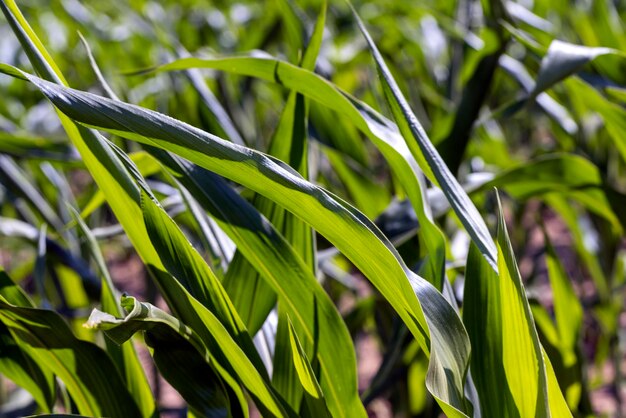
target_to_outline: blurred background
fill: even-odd
[[[626,49],[626,2],[609,0],[437,1],[382,0],[374,2],[353,1],[424,129],[492,227],[495,223],[492,187],[497,185],[505,194],[508,226],[539,332],[570,405],[578,416],[626,416],[626,314],[623,310],[625,277],[626,165],[626,66],[622,54]],[[106,94],[93,69],[83,35],[102,73],[116,95],[126,101],[153,109],[241,144],[266,152],[287,94],[283,86],[212,70],[127,75],[187,55],[211,57],[259,50],[296,64],[322,2],[310,0],[226,1],[132,1],[28,0],[18,2],[29,23],[44,43],[74,89]],[[45,302],[68,318],[80,336],[100,280],[84,257],[85,247],[72,235],[66,202],[86,212],[86,220],[100,244],[114,284],[121,290],[165,309],[165,305],[133,249],[64,134],[53,107],[27,83],[0,76],[0,265],[34,294],[45,276]],[[427,361],[399,324],[391,308],[351,264],[319,237],[320,280],[336,302],[354,336],[358,360],[359,385],[371,416],[437,416],[440,412],[423,385]],[[417,264],[416,218],[379,152],[352,124],[311,101],[309,123],[311,179],[350,202],[378,224],[410,266]],[[372,59],[346,2],[330,1],[325,33],[315,72],[390,117]],[[578,45],[613,48],[613,53],[592,55],[556,78],[569,77],[526,101],[554,39]],[[445,198],[432,188],[427,196],[450,243],[447,269],[461,304],[464,265],[470,239],[453,216],[448,216]],[[195,243],[201,239],[177,192],[156,172],[148,182]],[[574,292],[558,294],[573,312],[568,318],[555,316],[554,297],[545,259],[548,245],[553,247]],[[184,404],[176,392],[156,374],[146,349],[139,351],[165,417],[184,415]],[[0,61],[32,72],[29,62],[6,20],[0,20]],[[3,378],[1,396],[5,406],[16,401],[15,386]],[[138,144],[112,136],[112,141],[128,152],[142,150]],[[232,259],[234,245],[223,237],[220,256]],[[253,196],[249,190],[237,188],[244,197]]]

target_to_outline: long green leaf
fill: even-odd
[[[46,366],[41,367],[24,348],[14,339],[9,330],[4,324],[0,323],[0,361],[0,373],[28,391],[33,397],[42,411],[47,412],[51,411],[55,401],[55,385],[54,376]],[[0,295],[17,306],[28,307],[34,306],[28,297],[11,279],[4,271],[0,269]]]
[[[289,95],[270,144],[268,153],[282,161],[286,162],[306,179],[308,175],[308,146],[306,135],[307,106],[303,97],[292,91]],[[266,285],[244,257],[236,253],[229,271],[225,279],[225,286],[238,304],[238,310],[245,312],[254,330],[258,330],[276,301],[275,294]],[[261,195],[254,195],[253,204],[287,239],[307,264],[315,269],[313,236],[310,227]],[[324,1],[309,45],[302,59],[302,68],[313,70],[322,39],[326,14],[326,5]],[[289,5],[280,3],[286,12],[290,11]],[[300,26],[291,20],[291,26]],[[277,348],[281,349],[285,344],[279,344]]]
[[[616,50],[610,48],[596,47],[589,47],[572,44],[558,40],[554,40],[550,45],[546,54],[542,60],[540,69],[536,79],[536,83],[530,95],[534,97],[543,91],[549,88],[556,83],[575,73],[584,65],[600,56],[614,54],[624,58],[624,54]]]
[[[560,353],[560,361],[562,365],[562,370],[571,370],[571,372],[560,374],[565,396],[570,407],[575,408],[579,403],[582,390],[581,380],[583,371],[579,357],[579,347],[583,318],[583,311],[580,301],[564,268],[557,256],[546,231],[544,229],[544,237],[546,244],[546,264],[553,294],[556,330],[558,338],[558,349]]]
[[[243,393],[231,392],[214,369],[220,367],[202,341],[194,331],[175,318],[150,304],[142,303],[131,297],[122,297],[122,304],[128,312],[122,320],[102,311],[94,310],[85,326],[103,330],[116,344],[125,344],[136,332],[144,331],[145,342],[152,348],[152,355],[162,375],[183,397],[188,403],[191,410],[199,416],[215,417],[248,416],[246,403]],[[231,376],[227,384],[236,385]]]
[[[354,15],[372,54],[376,63],[387,101],[391,108],[395,120],[411,152],[431,181],[439,185],[459,219],[472,239],[491,265],[496,269],[496,250],[487,228],[478,211],[436,150],[419,121],[411,109],[386,65],[383,58],[358,15],[354,11]]]
[[[304,396],[305,404],[303,408],[306,412],[306,416],[313,417],[332,417],[326,405],[323,393],[315,375],[315,373],[297,336],[295,329],[290,321],[287,321],[289,329],[288,336],[289,344],[291,351],[290,357],[296,372],[300,385],[304,390]],[[277,337],[277,342],[281,341]]]
[[[329,365],[321,370],[323,375],[322,386],[327,393],[327,385],[335,385],[348,388],[355,387],[356,380],[355,367],[347,365],[355,365],[354,350],[342,319],[330,299],[317,281],[311,270],[302,260],[281,234],[248,202],[240,196],[220,177],[179,158],[175,158],[160,150],[155,150],[155,154],[211,215],[222,229],[228,234],[243,254],[284,302],[282,306],[299,325],[311,330],[318,321],[319,343],[317,357],[321,363]],[[311,331],[305,331],[298,336],[309,345],[313,347],[315,337]],[[324,321],[315,319],[315,309],[302,309],[303,306],[318,306],[317,313]]]
[[[135,181],[143,181],[128,158],[116,151],[112,145],[97,132],[76,124],[63,114],[58,112],[60,119],[69,137],[80,153],[86,165],[99,187],[105,194],[107,200],[134,246],[138,251],[152,276],[165,291],[164,296],[174,311],[193,327],[205,341],[215,341],[213,333],[220,333],[223,329],[220,324],[203,305],[196,300],[175,280],[166,272],[153,246],[149,244],[144,222],[136,222],[142,218],[140,203],[140,190]],[[66,84],[61,74],[49,55],[12,0],[0,3],[2,10],[36,70],[45,77],[61,85]],[[266,386],[262,378],[255,373],[248,371],[243,373],[243,382],[259,406],[272,415],[281,416],[285,414]],[[220,350],[220,346],[216,345],[213,349]]]
[[[120,375],[111,360],[102,349],[91,343],[77,339],[62,318],[54,312],[40,309],[19,307],[8,303],[4,297],[0,297],[0,321],[9,328],[14,338],[29,349],[31,355],[38,364],[43,365],[59,377],[65,384],[80,413],[95,416],[127,417],[141,415],[136,403],[126,388]],[[106,385],[101,384],[106,381]]]
[[[32,82],[62,111],[78,121],[113,132],[125,137],[172,151],[204,167],[247,186],[280,204],[309,223],[332,242],[357,265],[395,308],[425,349],[431,352],[431,368],[430,379],[439,394],[462,408],[462,383],[468,356],[467,335],[457,314],[447,301],[428,283],[407,269],[391,245],[369,220],[353,208],[333,197],[323,190],[305,181],[291,169],[281,163],[255,151],[232,144],[164,115],[135,106],[116,102],[87,93],[52,84],[3,64],[2,70]],[[342,398],[353,399],[352,390],[343,388]],[[325,394],[328,398],[339,396],[339,392],[330,394],[326,388]],[[358,410],[353,400],[347,409]],[[331,383],[322,378],[322,386]]]
[[[130,391],[142,412],[142,416],[152,417],[156,412],[156,404],[142,365],[140,362],[132,342],[118,346],[106,338],[105,342],[107,351],[125,378]],[[117,299],[117,292],[114,286],[103,256],[92,232],[76,211],[72,208],[71,212],[81,234],[84,238],[89,251],[99,270],[102,278],[101,295],[101,306],[103,311],[112,315],[123,315],[123,310]]]
[[[160,205],[144,192],[142,192],[142,209],[148,235],[168,272],[178,279],[185,288],[200,302],[216,315],[232,336],[250,359],[262,376],[269,380],[260,358],[244,325],[237,313],[221,283],[200,255],[186,238],[178,226],[167,214]]]
[[[471,369],[481,402],[481,411],[485,416],[522,417],[551,417],[572,416],[566,406],[563,410],[564,399],[556,381],[548,377],[552,373],[551,365],[546,360],[537,333],[507,232],[501,205],[498,198],[498,273],[494,273],[479,254],[475,246],[471,247],[468,256],[465,290],[464,321],[468,330],[473,350]]]
[[[385,158],[407,194],[423,227],[420,239],[429,256],[423,274],[439,288],[441,287],[445,257],[445,242],[441,233],[432,222],[430,210],[425,204],[426,200],[421,171],[419,166],[397,128],[393,123],[363,103],[352,97],[315,73],[269,56],[239,56],[209,59],[187,58],[174,61],[157,68],[158,71],[184,70],[190,68],[210,68],[253,77],[280,84],[344,116],[373,141]]]
[[[290,322],[287,313],[290,309],[283,306],[290,303],[279,299],[278,312],[278,322],[275,343],[272,383],[294,409],[299,410],[313,408],[316,412],[308,411],[321,416],[327,413],[326,403],[319,387],[320,394],[313,401],[308,391],[312,385],[311,378],[318,384],[310,364],[308,370],[312,374],[308,382],[303,379],[299,367],[303,364],[297,361],[307,355],[316,360],[319,341],[321,328],[316,312],[317,299],[309,299],[310,305],[300,307],[305,311],[314,312],[313,322],[307,324],[308,328],[304,328],[299,321],[295,324]],[[269,154],[287,163],[305,179],[309,179],[308,118],[308,103],[307,98],[292,90],[289,95],[269,147]],[[264,197],[257,195],[254,203],[261,213],[267,216],[270,222],[276,226],[314,275],[317,268],[315,236],[311,227],[305,222]],[[301,67],[313,71],[322,41],[326,17],[326,1],[324,1],[308,45],[301,60]],[[296,332],[303,334],[312,334],[314,338],[302,340],[303,346],[297,343],[300,352],[294,352],[294,339],[297,340]],[[336,334],[338,346],[346,347],[351,345],[347,332]],[[335,404],[335,398],[331,398],[329,408],[338,415],[343,413],[343,405]],[[330,379],[337,380],[339,372],[334,374]],[[304,24],[296,24],[302,31]],[[305,403],[300,405],[304,395]],[[284,332],[287,327],[290,332]]]
[[[503,357],[502,315],[504,310],[498,275],[484,260],[476,246],[472,244],[468,253],[465,278],[463,319],[471,341],[472,353],[470,367],[479,396],[483,416],[521,417],[515,406],[511,391],[508,385]]]

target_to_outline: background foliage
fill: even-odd
[[[3,0],[0,39],[0,327],[1,417],[42,413],[76,413],[87,416],[322,416],[509,417],[623,416],[623,394],[626,165],[625,8],[622,1],[419,1],[337,2],[274,0],[263,2],[146,1],[104,2]]]

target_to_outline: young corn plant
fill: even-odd
[[[593,395],[607,386],[620,393],[623,340],[620,324],[624,283],[624,107],[624,12],[606,0],[589,5],[539,1],[531,5],[496,0],[410,3],[391,0],[375,4],[287,0],[212,5],[146,1],[82,5],[72,0],[53,1],[49,8],[0,0],[3,16],[0,121],[0,330],[1,416],[78,414],[83,416],[152,417],[168,415],[160,388],[165,380],[182,400],[177,417],[363,417],[367,416],[480,417],[579,417],[605,413]],[[614,380],[588,377],[603,367],[613,367]],[[621,396],[615,395],[614,412],[620,414]]]

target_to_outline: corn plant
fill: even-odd
[[[178,415],[217,417],[364,417],[386,407],[389,416],[458,417],[578,417],[612,413],[594,400],[607,387],[615,392],[613,414],[620,417],[623,334],[619,321],[624,284],[625,122],[623,7],[617,2],[518,2],[489,1],[348,3],[313,0],[205,4],[201,2],[143,1],[82,4],[74,0],[53,0],[46,6],[2,0],[0,135],[0,330],[1,416],[79,414],[83,416],[144,417],[166,416],[157,382],[167,381],[184,403]],[[110,259],[117,257],[140,267],[123,282]],[[611,380],[597,374],[603,367],[614,370]],[[376,347],[373,354],[360,349],[366,342]]]

